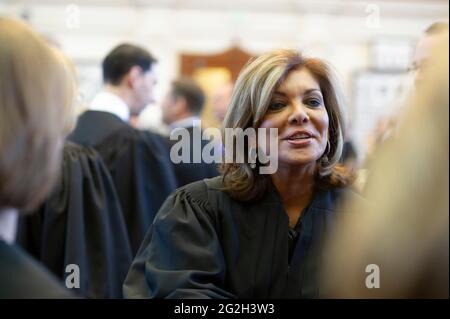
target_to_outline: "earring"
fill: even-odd
[[[328,160],[328,155],[331,149],[331,145],[329,140],[327,140],[327,143],[326,148],[324,154],[321,159],[321,162],[325,164],[326,163],[328,163],[329,159]]]
[[[327,140],[326,153],[327,156],[331,150],[331,145],[329,140]]]
[[[256,168],[257,154],[256,148],[250,147],[249,154],[249,156],[248,160],[251,168],[254,169]]]

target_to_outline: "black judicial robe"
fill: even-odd
[[[216,163],[205,163],[202,158],[201,163],[193,163],[193,154],[194,130],[200,130],[199,128],[191,127],[187,127],[186,130],[188,131],[191,138],[187,141],[182,142],[189,142],[190,158],[191,163],[173,163],[176,177],[177,178],[178,186],[183,186],[193,182],[202,180],[206,178],[211,178],[215,177],[219,175],[218,166]],[[205,146],[210,141],[204,140],[200,140],[201,152]],[[169,147],[171,147],[177,143],[178,143],[178,140],[169,140]],[[201,139],[202,132],[200,131],[199,135]]]
[[[121,204],[133,253],[137,252],[156,214],[166,199],[175,189],[177,184],[173,167],[167,149],[167,143],[163,137],[154,133],[132,129],[127,127],[115,133],[96,146],[110,172],[116,188]]]
[[[53,191],[37,211],[28,216],[21,216],[19,220],[17,242],[33,256],[42,263],[64,282],[67,264],[78,264],[80,271],[80,287],[72,290],[85,297],[94,298],[122,298],[121,287],[132,260],[131,249],[119,201],[110,175],[101,158],[95,150],[67,142],[64,147],[61,173]]]
[[[81,114],[77,120],[76,127],[68,137],[68,140],[81,145],[93,147],[115,132],[129,126],[128,124],[124,122],[118,117],[112,113],[99,111],[92,111],[88,110]]]
[[[175,174],[169,155],[165,138],[153,132],[136,130],[116,116],[108,112],[92,111],[87,111],[79,117],[76,128],[69,137],[70,140],[86,145],[92,145],[99,152],[110,172],[120,201],[126,225],[133,254],[136,253],[154,217],[164,201],[175,189],[177,185]]]
[[[41,265],[32,258],[19,247],[15,245],[9,245],[0,239],[0,299],[32,299],[43,298],[47,299],[62,298],[74,298],[74,296],[52,275]]]
[[[262,200],[251,204],[244,204],[233,200],[224,192],[218,189],[222,186],[221,176],[213,179],[193,183],[179,189],[169,197],[159,212],[140,250],[131,267],[124,284],[124,297],[131,298],[315,298],[320,296],[318,281],[318,268],[320,263],[321,243],[333,221],[342,195],[353,194],[345,189],[318,190],[300,220],[301,228],[291,261],[288,260],[288,235],[289,219],[283,207],[280,196],[274,187]]]

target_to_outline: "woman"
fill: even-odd
[[[336,167],[342,150],[343,122],[341,99],[330,68],[322,60],[304,57],[295,51],[285,50],[271,52],[255,59],[244,68],[238,78],[224,124],[224,128],[278,128],[278,168],[273,175],[259,174],[260,163],[253,169],[248,158],[245,163],[223,163],[221,177],[193,183],[181,188],[171,195],[159,212],[129,272],[124,285],[124,294],[128,297],[211,298],[281,298],[318,297],[317,268],[320,258],[320,244],[338,209],[338,203],[348,192],[345,187],[351,183],[351,176]]]
[[[41,266],[13,243],[18,212],[32,210],[41,202],[51,188],[59,167],[64,135],[64,107],[72,103],[74,93],[69,70],[65,64],[46,43],[46,42],[23,23],[14,19],[0,18],[0,200],[0,298],[41,298],[68,297],[72,296],[60,283]]]
[[[84,297],[93,298],[122,298],[122,285],[132,260],[131,249],[124,220],[115,188],[107,168],[99,155],[94,149],[88,148],[66,141],[63,150],[61,169],[54,187],[41,206],[36,209],[34,213],[19,219],[17,234],[17,241],[27,252],[40,261],[59,278],[63,281],[71,274],[70,265],[77,265],[79,270],[79,286],[73,287],[73,291]],[[73,104],[67,104],[64,110],[64,134],[69,134],[75,126],[75,109]],[[59,52],[55,52],[72,71],[74,80],[71,84],[75,83],[75,68],[69,60]]]

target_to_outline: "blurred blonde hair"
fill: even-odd
[[[329,243],[330,259],[324,264],[323,283],[329,297],[386,298],[448,298],[449,250],[449,63],[449,38],[436,49],[432,57],[430,67],[425,74],[425,80],[409,102],[410,108],[395,139],[381,150],[374,160],[371,176],[367,186],[367,202],[363,204],[350,204],[352,213],[344,217]],[[380,272],[380,288],[369,289],[365,286],[366,268],[370,264],[378,265]]]
[[[62,105],[64,114],[63,117],[63,129],[66,136],[76,127],[77,113],[76,101],[74,97],[78,91],[77,71],[75,66],[73,62],[58,48],[52,47],[57,59],[59,59],[61,64],[64,68],[64,72],[65,72],[67,76],[67,81],[63,84],[66,85],[65,91],[70,92],[67,96],[65,103]]]
[[[68,71],[67,65],[63,62],[59,54],[47,44],[45,40],[24,23],[15,19],[0,17],[0,209],[11,207],[23,210],[32,209],[42,200],[52,185],[60,165],[60,152],[63,142],[65,124],[65,114],[73,100],[74,93],[72,79]]]
[[[328,144],[327,151],[317,163],[317,184],[325,187],[334,186],[348,186],[353,180],[353,176],[337,165],[342,153],[344,130],[344,102],[343,95],[335,74],[331,66],[321,59],[306,57],[296,50],[275,50],[262,55],[251,61],[243,68],[236,82],[223,125],[223,128],[240,128],[244,130],[250,127],[257,129],[260,125],[267,111],[276,88],[282,83],[291,71],[306,68],[319,83],[324,98],[324,102],[329,118]],[[229,192],[233,198],[243,201],[249,201],[262,197],[268,185],[268,176],[259,174],[257,170],[252,170],[249,163],[225,163],[220,166],[224,177],[225,190]]]

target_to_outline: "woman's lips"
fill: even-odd
[[[311,137],[307,138],[295,139],[284,139],[283,141],[287,142],[290,145],[296,147],[304,147],[309,146],[312,142],[313,138]]]

